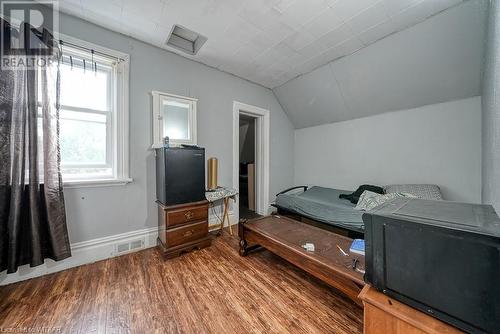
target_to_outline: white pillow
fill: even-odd
[[[434,200],[443,200],[442,194],[441,194],[439,186],[431,184],[396,184],[392,185],[388,185],[383,188],[387,194],[394,193],[406,193],[411,194],[421,199]]]
[[[411,194],[405,193],[392,193],[383,195],[379,194],[369,191],[364,191],[360,197],[355,209],[364,211],[368,211],[373,209],[386,202],[396,198],[402,197],[406,197],[417,198],[417,197]]]

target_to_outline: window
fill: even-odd
[[[189,97],[183,97],[170,94],[153,91],[153,112],[154,126],[153,130],[154,138],[153,147],[158,147],[162,145],[164,137],[168,136],[171,144],[187,144],[196,145],[196,112],[197,100]]]
[[[129,181],[128,176],[128,56],[111,50],[106,49],[67,37],[62,37],[63,41],[62,49],[63,53],[62,60],[60,64],[60,134],[61,168],[64,184],[77,184],[111,182],[125,183]],[[88,50],[95,50],[94,55]],[[69,45],[77,45],[80,47],[73,47]]]

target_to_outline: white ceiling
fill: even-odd
[[[183,56],[244,78],[270,88],[275,88],[302,74],[307,73],[333,60],[354,52],[392,33],[409,27],[445,9],[457,4],[463,0],[60,0],[60,9],[64,12],[179,54]],[[196,56],[189,56],[164,44],[174,24],[179,24],[205,36],[209,39]]]

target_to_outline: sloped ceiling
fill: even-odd
[[[480,95],[481,89],[481,75],[483,59],[483,46],[486,32],[487,0],[471,0],[442,12],[412,27],[389,36],[348,56],[338,59],[311,72],[296,78],[273,90],[295,127],[300,128],[364,117],[385,112],[411,108]]]
[[[436,13],[462,2],[462,0],[59,0],[60,9],[64,12],[179,54],[185,57],[225,71],[270,88],[278,86],[297,76],[368,45],[385,36],[413,25]],[[165,42],[174,24],[178,24],[206,36],[208,39],[197,55],[189,55],[169,46]]]

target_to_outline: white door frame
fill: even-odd
[[[267,216],[269,207],[269,157],[270,135],[270,114],[268,110],[236,101],[233,104],[233,187],[239,191],[239,122],[240,114],[250,116],[255,118],[255,135],[256,141],[255,146],[256,164],[255,169],[256,179],[255,184],[256,192],[256,213]],[[239,221],[239,195],[235,203],[234,214]]]

